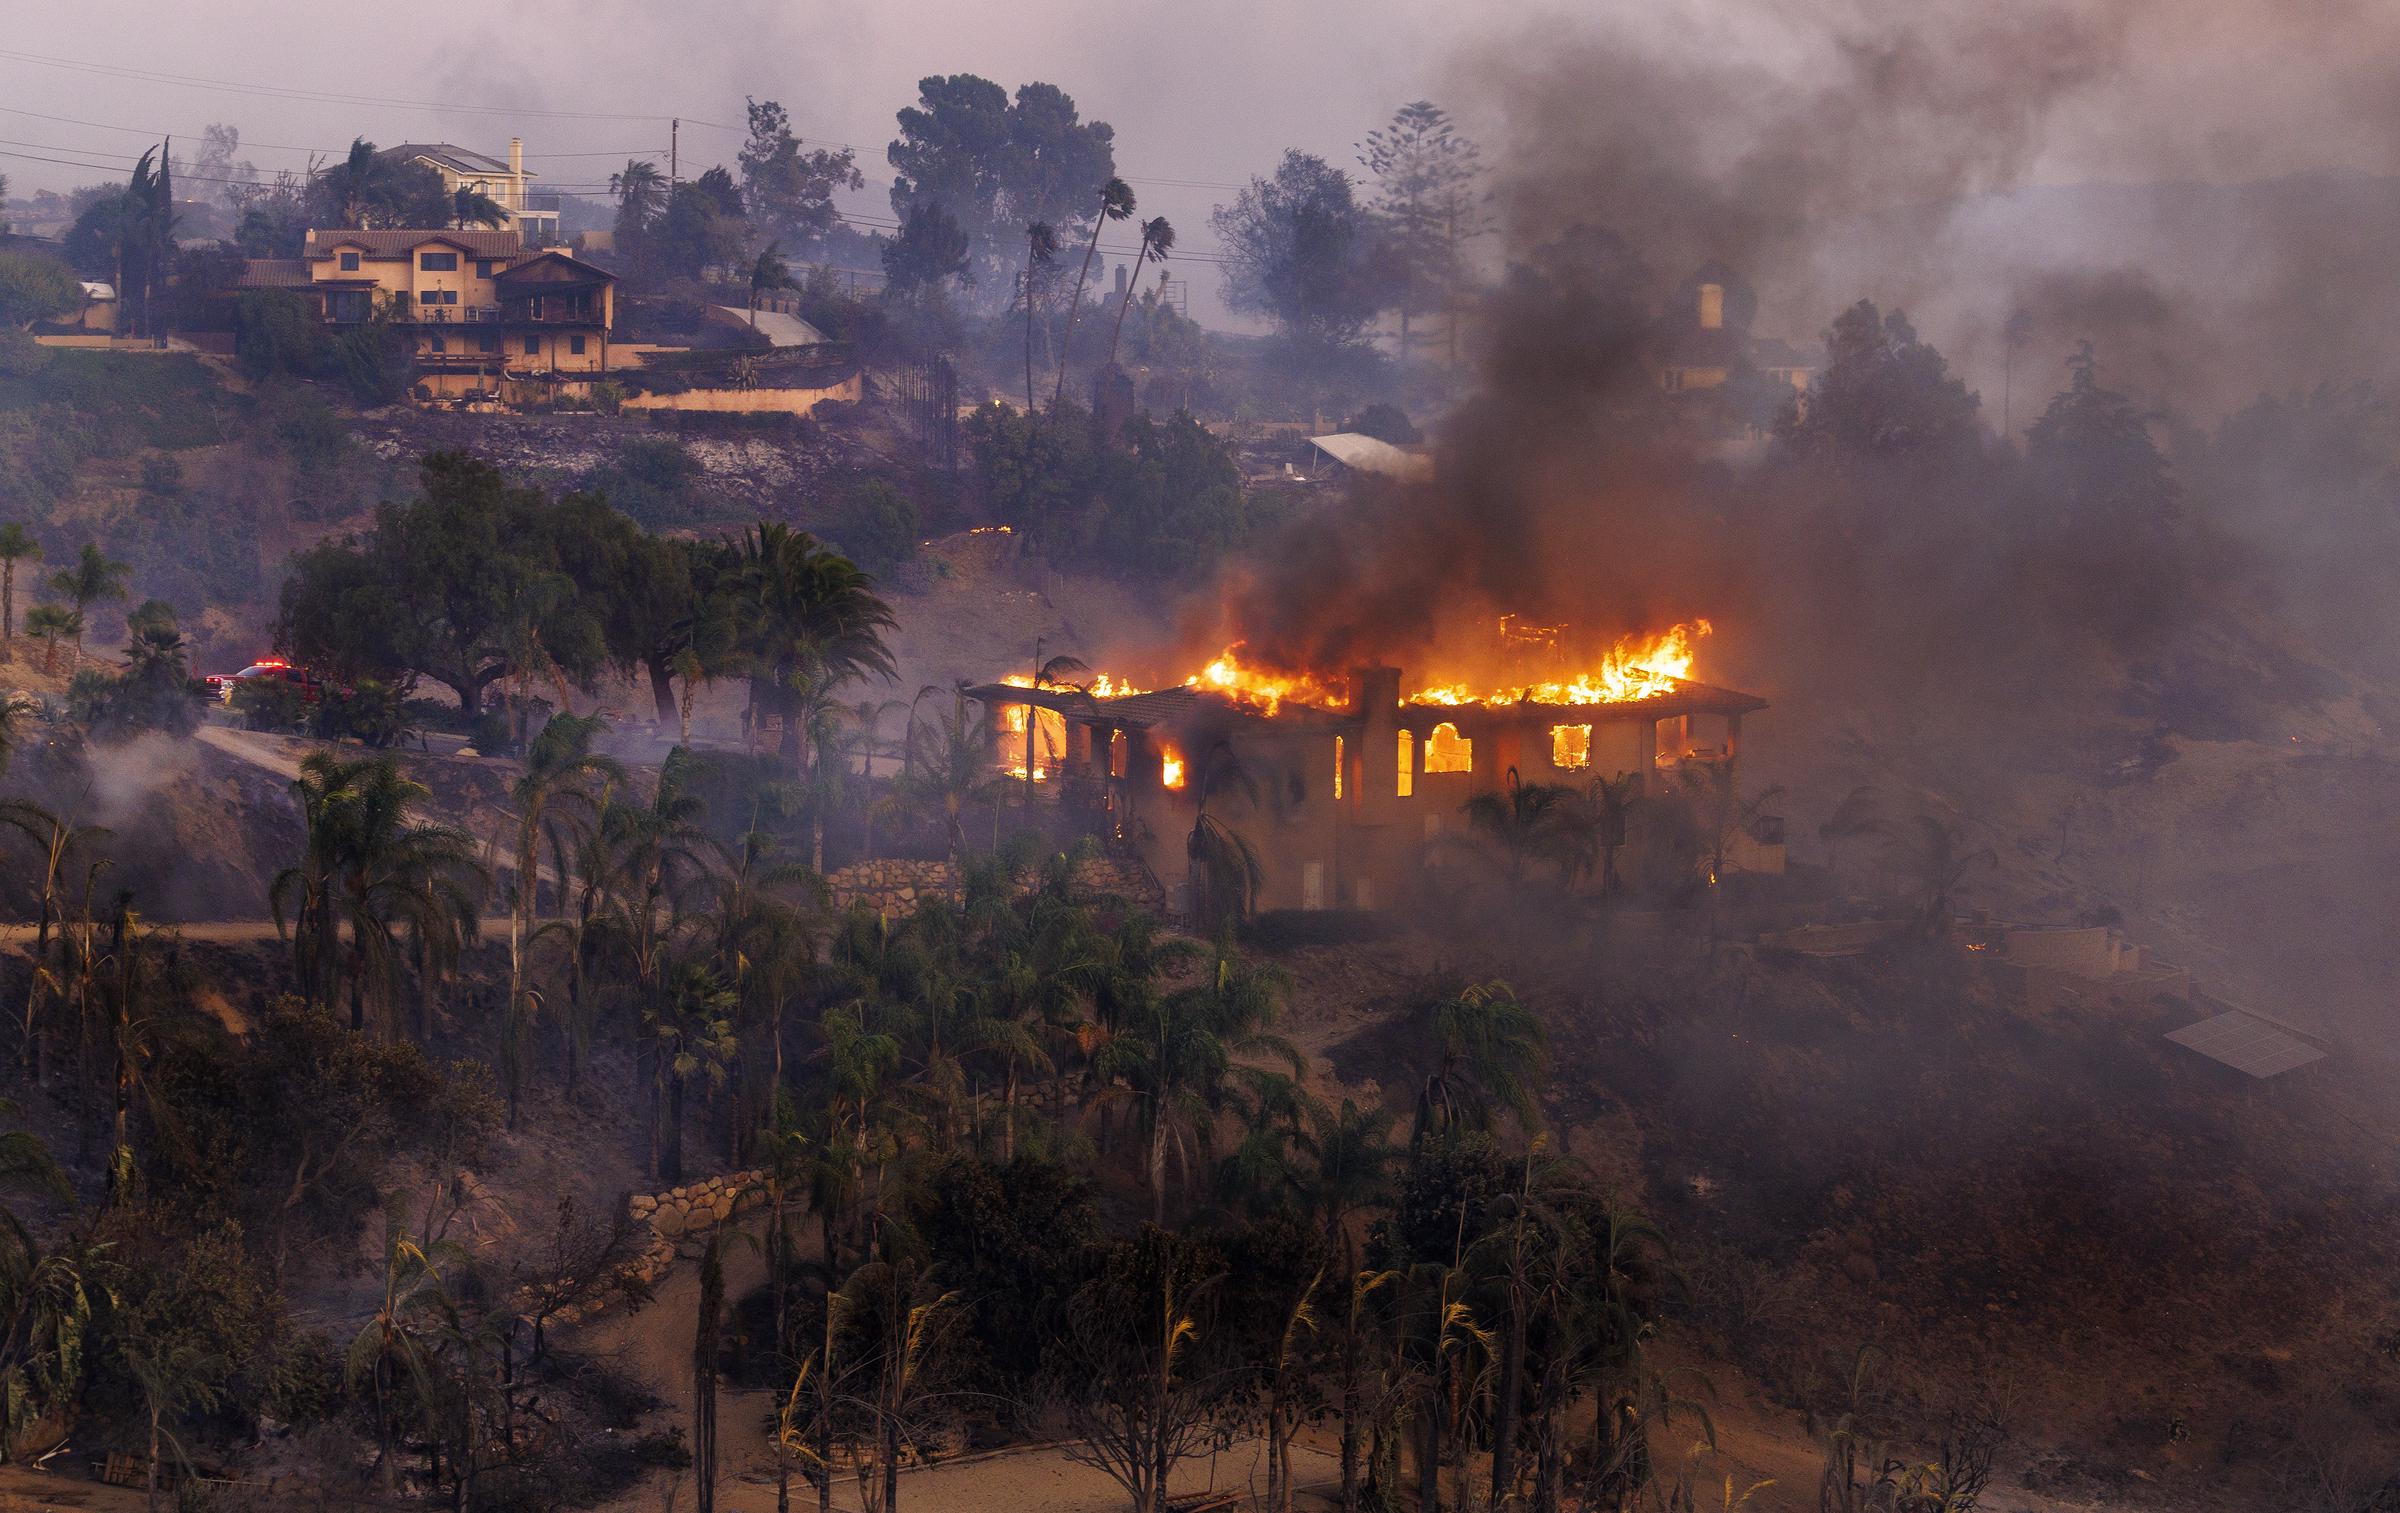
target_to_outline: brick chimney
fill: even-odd
[[[510,208],[520,210],[527,207],[526,186],[523,178],[524,170],[524,151],[521,137],[512,137],[509,144],[508,167],[513,178],[510,188]]]

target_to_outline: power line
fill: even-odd
[[[154,139],[181,137],[199,140],[205,135],[203,131],[162,131],[80,119],[0,105],[0,113],[127,134]],[[648,148],[528,153],[529,162],[569,158],[607,158],[622,155],[633,157],[664,150],[654,146]],[[241,151],[258,150],[299,152],[319,156],[337,157],[348,151],[346,147],[324,147],[269,143],[240,139],[236,148]],[[96,149],[63,148],[56,150],[99,153]]]
[[[70,71],[194,89],[307,102],[557,119],[665,122],[671,118],[668,114],[557,110],[518,105],[491,105],[351,94],[311,88],[254,84],[74,59],[0,48],[0,58]],[[732,131],[738,128],[685,116],[688,123]]]
[[[105,76],[298,101],[563,119],[665,121],[679,118],[684,124],[737,133],[747,129],[685,115],[549,110],[518,106],[415,101],[287,86],[252,84],[187,76],[0,48],[0,58]],[[1239,191],[1247,185],[1231,182],[1130,174],[1119,176],[1138,184]],[[881,150],[864,144],[817,138],[817,144],[871,157]],[[274,149],[313,152],[326,150],[285,146]],[[124,130],[128,128],[105,126],[101,129]]]

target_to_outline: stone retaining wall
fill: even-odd
[[[889,920],[913,913],[921,900],[932,898],[956,903],[964,896],[959,870],[947,860],[870,859],[835,871],[827,880],[835,908],[842,911],[861,903]],[[1154,913],[1164,910],[1163,893],[1140,863],[1103,857],[1086,860],[1076,868],[1075,885],[1088,893],[1123,897]],[[1020,884],[1021,891],[1031,891],[1032,882]]]

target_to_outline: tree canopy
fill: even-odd
[[[1347,175],[1317,156],[1294,149],[1287,152],[1272,178],[1254,178],[1231,205],[1218,207],[1211,219],[1226,255],[1227,300],[1236,308],[1270,316],[1287,336],[1317,346],[1343,346],[1354,342],[1383,300],[1375,233]]]

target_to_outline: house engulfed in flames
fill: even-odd
[[[1200,808],[1248,841],[1260,864],[1259,910],[1373,909],[1400,900],[1433,845],[1466,832],[1466,802],[1510,783],[1585,785],[1595,778],[1635,773],[1652,791],[1676,769],[1701,764],[1730,776],[1745,716],[1766,708],[1764,699],[1689,679],[1691,630],[1679,627],[1640,648],[1610,656],[1597,671],[1495,688],[1450,683],[1404,690],[1402,669],[1365,665],[1340,678],[1277,677],[1248,670],[1231,651],[1179,686],[1136,693],[1103,679],[1088,688],[1034,686],[1021,679],[967,690],[990,711],[1003,770],[1041,785],[1072,823],[1133,849],[1177,901],[1188,897],[1186,842]],[[1750,865],[1780,871],[1780,834],[1742,838]],[[1248,781],[1220,780],[1237,765]]]

